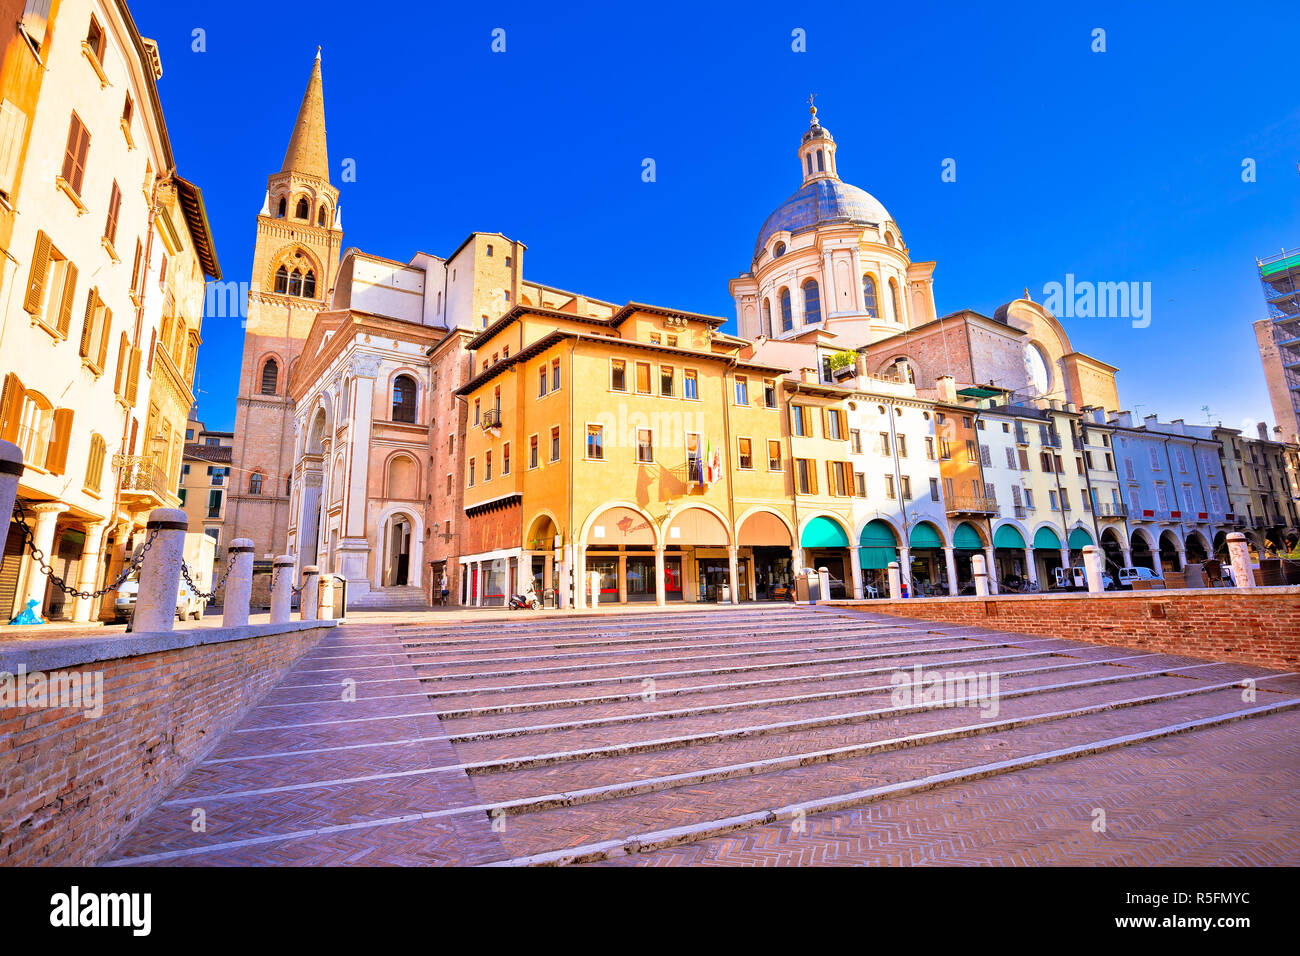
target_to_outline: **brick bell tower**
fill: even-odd
[[[266,197],[258,217],[236,416],[223,545],[238,536],[254,540],[256,564],[264,565],[286,549],[290,511],[289,484],[294,454],[293,411],[288,382],[317,313],[328,308],[339,265],[343,237],[336,189],[330,181],[319,47],[280,171],[269,176]]]

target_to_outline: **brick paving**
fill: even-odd
[[[1300,677],[1255,667],[844,610],[771,606],[692,613],[650,610],[583,616],[366,615],[331,632],[126,836],[106,862],[125,865],[603,863],[611,865],[782,865],[816,863],[1300,863]],[[897,702],[893,677],[918,665],[930,671],[997,672],[997,711]],[[1091,829],[1097,806],[1109,815],[1104,834]],[[1256,679],[1253,700],[1238,684]]]

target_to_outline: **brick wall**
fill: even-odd
[[[326,631],[322,626],[268,635],[269,625],[236,631],[240,638],[205,644],[218,638],[215,631],[199,629],[168,635],[127,635],[127,643],[142,647],[176,644],[181,633],[190,645],[69,665],[5,649],[0,671],[17,672],[16,658],[54,670],[103,674],[103,714],[94,720],[70,708],[0,708],[0,865],[91,865],[114,847],[193,765]],[[82,648],[93,648],[95,643],[81,639]],[[84,661],[96,651],[71,658]],[[66,652],[71,641],[56,649]]]
[[[1242,590],[1220,589],[1112,593],[1102,597],[1080,594],[978,598],[974,597],[828,602],[836,606],[849,606],[866,611],[938,622],[979,626],[1025,634],[1068,639],[1300,672],[1300,586]]]

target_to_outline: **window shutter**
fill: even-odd
[[[129,336],[124,330],[121,335],[117,360],[114,388],[114,394],[120,397],[124,395],[125,375],[129,358],[130,347]]]
[[[12,196],[17,178],[21,148],[27,126],[27,115],[13,103],[6,99],[0,105],[0,191]]]
[[[96,434],[91,437],[91,446],[84,483],[85,488],[97,493],[101,490],[103,466],[106,450],[105,443],[102,437]]]
[[[104,369],[107,357],[109,339],[112,321],[112,314],[111,309],[105,308],[103,322],[100,332],[100,336],[97,365],[102,370]]]
[[[143,249],[141,241],[137,239],[135,250],[131,283],[131,291],[138,293],[140,285],[140,273],[142,261]]]
[[[113,182],[105,230],[105,236],[111,243],[115,243],[121,202],[121,192],[116,182]]]
[[[97,290],[93,288],[88,293],[87,302],[79,349],[79,353],[82,358],[87,358],[90,354],[94,322],[94,317],[97,301]]]
[[[1020,471],[1029,471],[1029,466],[1027,452],[1025,449],[1019,449],[1018,451]]]
[[[33,258],[29,282],[24,305],[24,310],[34,315],[40,312],[42,295],[47,277],[51,248],[50,238],[43,232],[38,232]]]
[[[20,22],[22,29],[28,34],[38,47],[42,46],[45,39],[51,4],[51,0],[28,0]]]
[[[980,445],[980,451],[981,463],[985,466],[991,466],[991,452],[988,445]]]
[[[2,396],[0,396],[0,439],[16,443],[21,419],[21,413],[25,397],[25,390],[17,374],[11,372],[5,376]]]
[[[132,348],[128,367],[127,386],[125,397],[128,405],[132,406],[136,405],[141,357],[141,350],[137,348]]]
[[[60,408],[55,410],[53,417],[52,437],[47,453],[45,467],[52,475],[62,475],[65,471],[73,417],[73,409]]]
[[[74,192],[80,195],[84,178],[89,139],[88,131],[78,116],[74,113],[71,118],[62,175]]]
[[[78,275],[77,267],[69,261],[66,267],[64,286],[60,305],[57,323],[57,329],[60,335],[66,338],[70,328],[70,322]]]

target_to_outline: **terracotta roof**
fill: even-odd
[[[298,112],[295,125],[285,157],[281,172],[296,172],[329,181],[329,168],[327,148],[320,55],[319,50]]]
[[[215,446],[198,443],[187,443],[184,447],[183,457],[188,458],[194,458],[214,463],[229,464],[232,460],[232,446]]]

